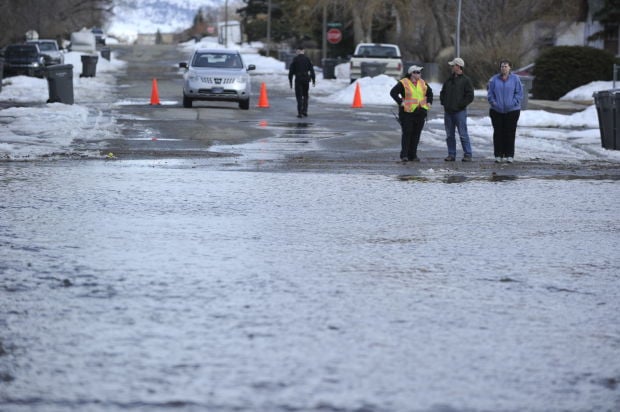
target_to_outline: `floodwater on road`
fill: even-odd
[[[618,182],[606,180],[412,178],[371,174],[303,173],[212,170],[194,162],[120,161],[71,161],[0,164],[0,411],[435,411],[611,411],[620,409],[620,278]]]

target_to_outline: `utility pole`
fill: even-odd
[[[455,44],[456,53],[455,57],[460,57],[460,35],[461,13],[461,6],[462,0],[458,0],[457,13],[456,35],[456,46]]]
[[[324,62],[327,57],[327,4],[325,3],[324,2],[323,7],[322,38],[322,62],[323,60]]]
[[[266,45],[267,53],[268,58],[270,54],[271,34],[271,4],[272,6],[271,0],[268,0],[268,10],[267,15],[268,13],[267,20],[267,47]]]
[[[224,38],[224,44],[225,48],[228,48],[227,34],[228,34],[227,30],[228,24],[228,0],[225,1],[224,23],[223,28],[224,26],[224,35],[223,40]]]

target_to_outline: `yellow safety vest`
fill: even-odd
[[[419,106],[427,110],[429,109],[426,98],[427,86],[424,80],[420,79],[415,86],[409,78],[405,78],[400,81],[404,85],[405,94],[403,101],[404,105],[403,106],[404,111],[409,113],[414,112],[417,107]]]

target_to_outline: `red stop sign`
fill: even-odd
[[[332,28],[327,31],[327,41],[332,44],[336,44],[340,42],[342,38],[342,33],[339,29],[335,28]]]

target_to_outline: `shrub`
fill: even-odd
[[[557,100],[573,89],[591,82],[613,80],[613,65],[616,58],[609,52],[591,47],[571,46],[559,46],[546,49],[535,61],[534,76],[532,94],[534,99]]]

